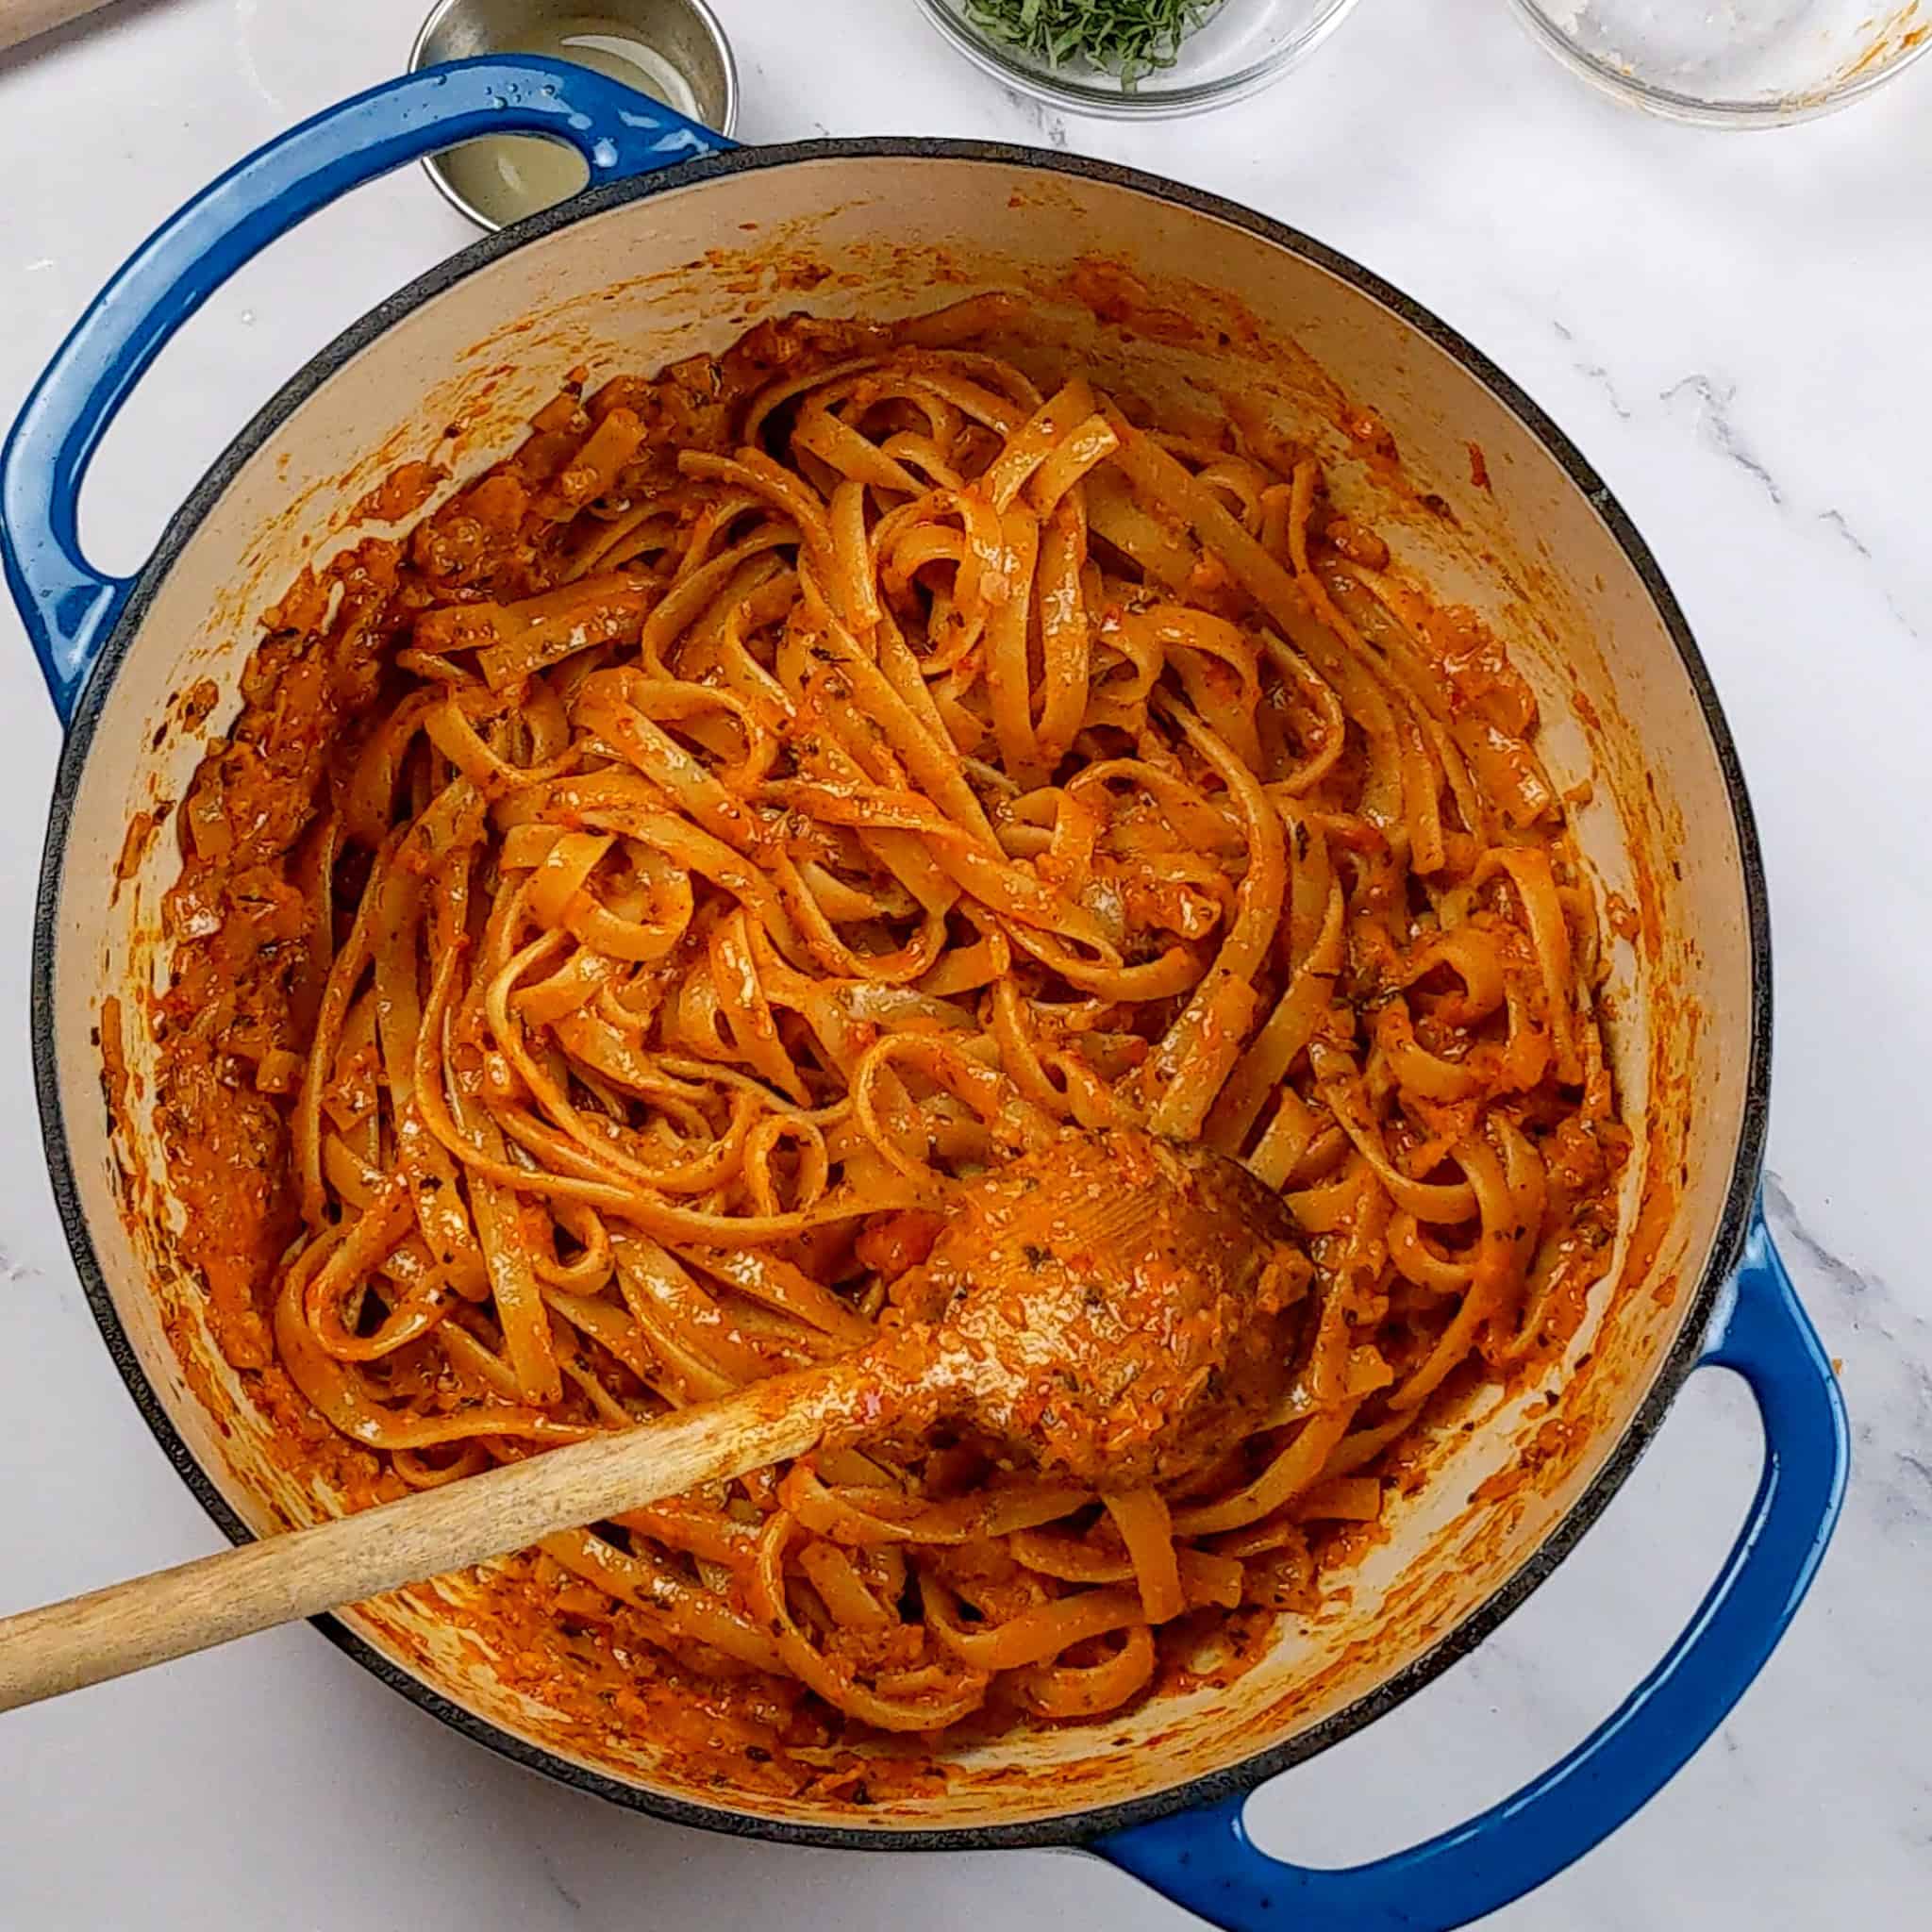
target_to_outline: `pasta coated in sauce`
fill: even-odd
[[[1174,1674],[1214,1630],[1240,1651],[1267,1618],[1313,1604],[1321,1560],[1381,1510],[1385,1480],[1442,1403],[1564,1339],[1610,1255],[1623,1134],[1593,1004],[1595,911],[1535,741],[1534,700],[1487,628],[1395,575],[1381,540],[1331,508],[1313,455],[1139,421],[1077,369],[1000,353],[1016,315],[989,297],[895,327],[792,319],[759,326],[724,355],[559,395],[521,449],[393,541],[369,539],[285,599],[244,681],[242,714],[185,800],[158,1115],[218,1335],[301,1458],[356,1504],[635,1422],[859,1346],[920,1273],[958,1184],[1057,1126],[1132,1126],[1233,1154],[1288,1200],[1313,1268],[1292,1391],[1240,1446],[1175,1486],[1097,1492],[1046,1478],[964,1430],[844,1448],[543,1541],[492,1586],[541,1693],[588,1670],[619,1721],[675,1740],[685,1711],[741,1784],[821,1789],[854,1739],[1115,1711]]]

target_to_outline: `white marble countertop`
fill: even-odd
[[[960,63],[903,0],[719,0],[743,68],[742,138],[910,131],[1041,142],[1160,170],[1281,216],[1374,267],[1462,329],[1531,390],[1602,469],[1655,547],[1699,635],[1737,733],[1763,830],[1776,924],[1777,1050],[1768,1200],[1790,1268],[1844,1376],[1858,1459],[1838,1543],[1789,1638],[1720,1734],[1641,1817],[1544,1890],[1490,1922],[1524,1932],[1790,1932],[1923,1925],[1932,1873],[1932,1286],[1918,1222],[1932,1030],[1923,974],[1932,926],[1924,781],[1932,715],[1932,62],[1840,117],[1769,135],[1704,134],[1648,121],[1594,98],[1530,44],[1501,0],[1370,0],[1309,65],[1260,97],[1206,118],[1137,129],[1041,113]],[[0,1926],[33,1932],[117,1927],[601,1928],[742,1923],[757,1912],[841,1929],[1108,1921],[1127,1932],[1185,1921],[1118,1872],[1067,1856],[859,1857],[747,1844],[633,1818],[498,1761],[390,1693],[302,1626],[0,1721]],[[403,61],[416,13],[399,0],[133,0],[0,63],[0,418],[7,418],[80,307],[154,224],[245,149]],[[1740,1390],[1699,1377],[1609,1514],[1515,1620],[1409,1707],[1266,1790],[1248,1814],[1267,1845],[1330,1863],[1386,1850],[1493,1800],[1578,1740],[1658,1655],[1717,1565],[1756,1474],[1757,1427]],[[0,1609],[215,1548],[218,1534],[165,1464],[97,1341],[42,1177],[24,1024],[0,1043]],[[168,351],[115,429],[87,491],[84,526],[98,562],[128,569],[235,426],[341,325],[469,237],[413,169],[325,213],[238,277]],[[25,1014],[30,902],[58,733],[10,607],[0,614],[0,695],[18,733],[0,789],[0,1011]]]

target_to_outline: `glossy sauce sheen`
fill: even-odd
[[[1403,577],[1378,536],[1331,510],[1314,457],[1251,423],[1169,435],[1027,339],[1019,305],[986,297],[893,329],[797,319],[759,326],[724,356],[564,391],[508,461],[462,484],[402,540],[370,538],[290,590],[243,680],[242,713],[183,801],[157,1114],[214,1331],[295,1466],[352,1507],[899,1338],[912,1353],[853,1436],[813,1457],[546,1541],[487,1574],[452,1614],[583,1740],[641,1739],[702,1785],[864,1801],[943,1779],[949,1752],[990,1729],[1089,1719],[1252,1662],[1274,1618],[1305,1614],[1477,1385],[1544,1362],[1574,1330],[1613,1249],[1617,1172],[1626,1154],[1592,1000],[1601,969],[1594,904],[1535,746],[1535,704],[1490,630]],[[936,1328],[999,1384],[974,1407],[906,1401]],[[1284,1211],[1294,1241],[1202,1246],[1171,1204],[1214,1193],[1223,1217],[1253,1228]],[[408,516],[436,479],[412,465],[391,507]],[[1247,1177],[1179,1152],[1194,1141],[1243,1163]]]

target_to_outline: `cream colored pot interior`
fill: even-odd
[[[1124,185],[998,160],[824,155],[665,191],[560,227],[444,288],[349,358],[247,459],[168,570],[107,698],[74,808],[58,903],[53,1024],[75,1182],[105,1281],[144,1374],[200,1465],[242,1520],[259,1530],[323,1511],[261,1453],[261,1426],[205,1332],[197,1291],[171,1257],[169,1203],[149,1138],[153,1049],[132,1006],[124,1029],[131,1077],[118,1131],[101,1106],[103,1002],[165,972],[158,908],[179,860],[172,825],[144,842],[128,829],[179,799],[207,741],[230,720],[258,617],[299,568],[351,537],[346,508],[400,459],[431,455],[467,475],[504,452],[574,364],[600,376],[723,346],[758,316],[791,309],[890,318],[991,287],[1028,291],[1044,334],[1076,342],[1110,382],[1183,410],[1216,412],[1234,390],[1324,452],[1337,495],[1390,537],[1399,567],[1486,612],[1540,692],[1548,760],[1561,783],[1589,787],[1578,823],[1600,884],[1640,909],[1644,935],[1616,947],[1609,994],[1624,1118],[1639,1130],[1620,1271],[1604,1284],[1561,1382],[1558,1431],[1538,1388],[1495,1397],[1324,1615],[1283,1633],[1269,1657],[1228,1690],[1200,1690],[1112,1723],[1013,1740],[961,1756],[947,1796],[867,1808],[798,1801],[767,1815],[874,1832],[1011,1824],[1149,1795],[1280,1744],[1364,1697],[1459,1626],[1518,1572],[1609,1459],[1662,1367],[1712,1254],[1744,1111],[1752,983],[1744,887],[1724,779],[1687,671],[1643,582],[1586,494],[1511,409],[1414,325],[1323,267],[1244,227]],[[622,1781],[716,1807],[713,1792],[680,1788],[642,1748],[560,1741],[545,1707],[498,1682],[486,1657],[456,1641],[426,1588],[358,1610],[345,1621],[375,1649],[492,1725]],[[1399,475],[1373,475],[1344,425],[1361,406],[1378,412],[1400,447]]]

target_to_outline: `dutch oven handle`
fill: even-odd
[[[1654,1795],[1710,1735],[1759,1671],[1802,1600],[1821,1558],[1843,1498],[1850,1458],[1845,1415],[1835,1377],[1774,1247],[1760,1210],[1714,1317],[1699,1365],[1730,1368],[1748,1383],[1761,1414],[1766,1448],[1762,1475],[1744,1524],[1717,1580],[1666,1657],[1613,1715],[1552,1770],[1467,1824],[1391,1857],[1346,1869],[1308,1868],[1274,1858],[1252,1844],[1241,1822],[1246,1794],[1100,1839],[1091,1848],[1228,1932],[1451,1932],[1540,1886],[1601,1841]]]
[[[575,65],[533,57],[489,57],[434,67],[373,88],[306,121],[247,157],[175,213],[127,261],[74,327],[31,392],[0,452],[0,558],[58,712],[65,723],[133,584],[90,565],[77,540],[77,499],[89,462],[124,399],[175,332],[234,272],[284,232],[350,190],[425,155],[479,136],[512,132],[555,136],[578,149],[595,183],[661,168],[734,143],[611,79]]]

